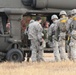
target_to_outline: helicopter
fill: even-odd
[[[61,10],[65,10],[67,11],[76,7],[76,0],[0,0],[0,33],[1,31],[0,36],[0,61],[4,60],[18,62],[22,62],[24,60],[26,51],[28,51],[28,49],[27,48],[23,48],[21,45],[21,22],[20,24],[21,16],[23,15],[25,16],[30,15],[34,15],[35,13],[35,16],[39,14],[43,14],[41,15],[46,16],[48,21],[50,21],[50,18],[52,14],[55,14],[59,15],[59,13]],[[7,34],[6,25],[8,19],[10,22],[10,32],[11,33]]]

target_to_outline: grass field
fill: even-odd
[[[71,61],[57,62],[51,62],[47,61],[49,62],[34,63],[30,62],[28,63],[24,61],[25,62],[19,63],[12,63],[8,62],[0,63],[0,75],[76,75],[76,63],[75,63]]]
[[[76,75],[76,63],[71,62],[67,61],[68,62],[55,62],[53,63],[49,62],[35,63],[25,63],[27,62],[19,63],[11,63],[7,62],[3,63],[0,64],[0,75]]]

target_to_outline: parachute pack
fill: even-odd
[[[59,27],[60,31],[65,32],[66,30],[67,19],[68,20],[67,18],[63,18],[61,19],[60,20]]]
[[[66,23],[68,21],[66,19],[62,19],[61,18],[60,23]]]

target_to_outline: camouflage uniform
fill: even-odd
[[[58,40],[56,34],[55,36],[57,29],[57,24],[58,20],[55,20],[55,22],[53,22],[49,28],[49,32],[48,33],[50,38],[52,35],[53,45],[53,50],[55,51],[53,51],[55,59],[55,61],[61,61],[60,56],[58,45]]]
[[[73,61],[76,61],[76,15],[74,15],[72,21],[70,25],[72,30],[71,33],[71,38],[70,42],[71,52],[71,56]]]
[[[69,18],[68,21],[68,30],[66,38],[66,45],[68,56],[68,57],[71,61],[71,49],[69,44],[70,44],[71,35],[70,37],[71,30],[70,25],[72,21],[72,18]]]
[[[65,42],[66,38],[65,39],[66,35],[67,30],[68,32],[67,28],[68,30],[67,18],[60,18],[58,25],[59,35],[59,45],[60,55],[62,60],[68,60],[65,49],[65,44],[66,40]]]
[[[44,40],[43,47],[47,47],[48,39],[48,28],[43,28],[43,32],[44,36],[43,35]]]
[[[31,45],[30,49],[32,50],[32,61],[34,62],[43,60],[43,56],[42,58],[43,54],[42,56],[43,53],[42,48],[40,46],[40,42],[42,42],[42,33],[43,29],[41,25],[42,24],[38,24],[40,23],[36,21],[37,22],[32,23],[29,25],[28,34],[29,38],[31,41]]]

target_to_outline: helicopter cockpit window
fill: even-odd
[[[6,34],[10,34],[10,22],[8,17],[6,17],[8,16],[4,14],[0,14],[0,34],[5,35]]]

